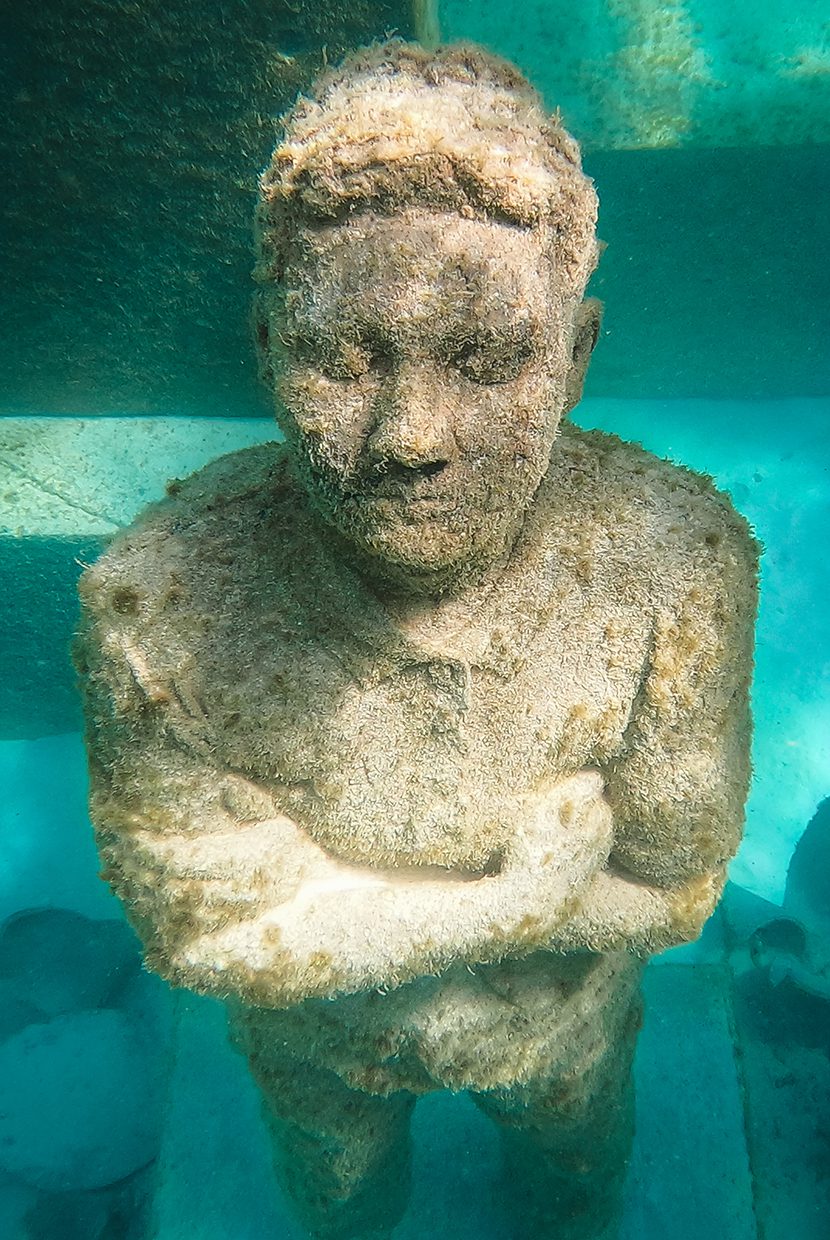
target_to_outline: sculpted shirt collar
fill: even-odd
[[[308,538],[308,523],[319,524],[307,511],[305,498],[293,497],[302,510],[289,525],[287,563],[290,580],[287,584],[299,611],[308,615],[317,630],[337,634],[339,653],[354,652],[354,667],[349,669],[359,681],[386,679],[403,665],[447,663],[486,670],[507,679],[531,658],[536,633],[556,607],[561,592],[556,553],[556,485],[549,470],[532,505],[517,541],[503,563],[477,586],[439,604],[437,624],[405,625],[353,568],[344,562],[325,537]]]

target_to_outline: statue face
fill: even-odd
[[[368,213],[304,234],[302,252],[287,271],[284,309],[261,333],[275,348],[282,425],[305,485],[320,513],[377,572],[414,586],[441,588],[499,558],[512,543],[546,468],[563,407],[571,361],[572,320],[539,235],[512,226],[411,209],[389,217]]]

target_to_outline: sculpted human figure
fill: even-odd
[[[409,1119],[416,1097],[434,1089],[468,1090],[502,1131],[519,1237],[593,1240],[614,1235],[631,1132],[631,1074],[642,962],[651,952],[694,938],[716,903],[740,835],[749,771],[748,704],[757,553],[743,521],[709,481],[612,437],[567,425],[599,328],[598,304],[583,297],[597,257],[595,194],[572,140],[513,68],[470,47],[424,52],[396,42],[356,55],[294,108],[260,187],[256,327],[261,363],[286,441],[228,455],[170,490],[85,573],[78,658],[87,700],[92,815],[108,876],[143,941],[149,965],[175,984],[228,1000],[235,1036],[262,1091],[282,1177],[311,1236],[322,1238],[388,1238],[406,1203]]]

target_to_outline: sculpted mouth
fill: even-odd
[[[454,489],[452,495],[445,489],[440,489],[433,487],[415,487],[407,489],[396,487],[386,487],[369,490],[365,490],[355,493],[355,498],[364,502],[373,502],[390,501],[397,504],[402,504],[432,502],[453,502],[455,495]]]
[[[355,519],[367,522],[369,526],[379,528],[416,527],[426,524],[438,523],[442,525],[453,522],[459,507],[457,494],[434,494],[434,488],[431,494],[396,493],[358,492],[349,496],[348,505]]]
[[[359,497],[357,501],[359,505],[382,512],[385,510],[390,512],[410,514],[414,516],[439,515],[452,511],[457,507],[456,497],[438,496],[371,495]]]
[[[396,507],[443,506],[454,505],[457,501],[457,487],[446,485],[446,480],[412,471],[408,477],[382,475],[376,482],[365,484],[353,490],[349,496],[352,501],[361,504],[388,504]]]
[[[371,468],[357,480],[356,494],[362,499],[375,500],[390,500],[407,503],[413,501],[446,499],[448,484],[448,470],[446,461],[436,461],[417,466],[409,466],[396,462],[388,462]]]
[[[344,515],[350,511],[354,518],[367,520],[372,523],[411,524],[426,520],[445,520],[452,515],[470,507],[473,489],[477,495],[480,489],[479,479],[473,477],[468,480],[448,463],[435,462],[418,468],[397,465],[359,469],[349,475],[329,476],[327,491]]]

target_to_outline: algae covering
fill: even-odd
[[[574,141],[512,66],[468,45],[430,52],[396,41],[353,55],[294,107],[260,186],[256,324],[261,366],[286,440],[236,453],[171,486],[82,578],[83,621],[75,655],[85,694],[93,821],[105,873],[142,940],[148,965],[175,985],[227,1001],[236,1040],[262,1093],[281,1179],[308,1234],[322,1240],[389,1240],[407,1204],[410,1120],[416,1097],[439,1089],[468,1090],[502,1133],[514,1240],[612,1240],[633,1133],[632,1069],[643,957],[696,937],[715,906],[741,835],[749,775],[749,696],[758,552],[745,522],[710,481],[613,437],[568,426],[599,331],[599,306],[584,293],[597,257],[595,195]]]

